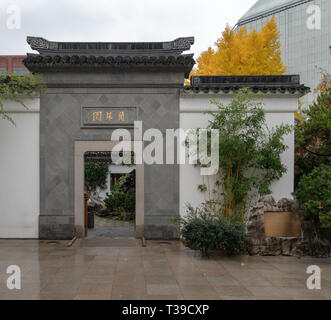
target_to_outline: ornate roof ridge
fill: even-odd
[[[237,85],[235,86],[231,86],[219,88],[213,87],[197,88],[199,87],[184,86],[183,91],[184,93],[203,94],[229,94],[237,91],[242,88],[247,87],[251,88],[254,93],[261,92],[267,94],[267,93],[274,94],[297,94],[304,95],[310,92],[310,88],[303,85],[297,86],[278,87],[262,86],[241,86]]]
[[[184,71],[187,78],[195,63],[195,61],[192,54],[186,54],[175,56],[154,55],[146,56],[121,56],[111,56],[107,55],[103,56],[99,55],[55,55],[33,54],[27,54],[27,58],[23,60],[24,65],[32,72],[39,72],[46,69],[55,69],[59,70],[64,69],[70,69],[74,70],[85,69],[101,70],[110,69],[148,68],[159,69],[179,69]]]
[[[243,84],[247,85],[248,84],[252,85],[261,84],[266,85],[264,84],[277,85],[279,84],[284,85],[288,84],[291,85],[296,84],[300,84],[300,75],[295,74],[293,75],[237,75],[221,76],[223,75],[215,76],[192,76],[191,81],[191,86],[215,86],[227,84]]]
[[[129,55],[179,55],[184,51],[190,50],[191,46],[195,41],[194,37],[184,37],[178,38],[172,41],[164,42],[60,42],[50,41],[41,37],[35,37],[27,36],[27,42],[33,50],[37,50],[40,54],[55,55],[91,54],[98,55],[108,55],[112,56]]]
[[[298,93],[302,94],[306,94],[310,92],[310,88],[300,83],[300,75],[259,75],[255,76],[247,75],[239,76],[193,76],[191,79],[191,86],[185,86],[183,91],[187,93],[228,93],[233,92],[245,87],[250,87],[254,92],[273,93],[287,93],[294,94]]]

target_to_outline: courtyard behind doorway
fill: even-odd
[[[119,161],[123,154],[114,152],[113,149],[118,143],[118,141],[76,141],[75,146],[75,225],[77,235],[81,237],[96,238],[129,238],[135,237],[139,238],[143,237],[144,215],[144,181],[143,164],[133,165],[129,166],[123,165]],[[134,142],[124,142],[123,152],[130,153],[133,158]],[[141,143],[136,142],[140,149]],[[101,175],[104,179],[100,180]]]
[[[114,152],[88,152],[84,154],[85,194],[85,210],[84,214],[88,217],[85,217],[85,235],[89,238],[135,238],[135,211],[136,195],[135,191],[136,187],[136,168],[134,164],[130,165],[122,165],[121,160],[124,153],[112,151]],[[132,151],[131,158],[135,155]]]

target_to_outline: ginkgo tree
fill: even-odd
[[[190,76],[195,75],[280,75],[285,73],[287,69],[283,62],[281,57],[280,40],[280,34],[274,17],[267,21],[260,31],[255,30],[248,32],[245,26],[236,31],[228,25],[222,34],[221,38],[218,39],[215,44],[216,48],[214,49],[210,47],[200,55],[197,61],[197,67],[192,71]]]

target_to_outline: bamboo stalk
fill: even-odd
[[[217,211],[219,215],[220,200],[220,168],[218,171],[218,180],[217,178],[218,184],[218,188],[217,192],[218,196],[217,197],[218,202]]]
[[[204,176],[202,174],[202,185],[205,186]],[[204,202],[206,202],[206,192],[204,188]]]
[[[225,206],[226,214],[226,218],[228,218],[228,211],[229,195],[229,177],[230,173],[229,170],[229,166],[228,165],[227,172],[227,180],[226,195],[226,208]]]
[[[240,216],[243,217],[245,212],[245,207],[247,199],[248,194],[246,192],[246,194],[243,201],[241,209]]]
[[[232,209],[233,199],[232,190],[233,186],[232,179],[232,162],[230,157],[230,181],[229,198],[229,216],[231,219],[232,215]]]

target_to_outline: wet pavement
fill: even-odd
[[[122,221],[118,220],[111,220],[113,219],[99,217],[95,214],[94,221],[94,228],[88,230],[88,238],[105,238],[120,237],[124,238],[129,237],[136,237],[135,226],[135,222]]]
[[[306,256],[300,259],[289,257],[257,257],[243,256],[230,258],[223,256],[213,256],[209,259],[202,259],[197,251],[188,250],[178,241],[161,244],[157,241],[147,241],[147,247],[142,247],[140,240],[126,239],[94,239],[78,240],[70,247],[65,246],[69,241],[63,241],[53,244],[37,240],[0,240],[0,299],[104,299],[108,300],[149,299],[164,300],[173,299],[222,300],[235,299],[256,300],[275,299],[279,300],[306,299],[331,300],[331,259],[314,259]],[[306,283],[309,276],[306,272],[309,265],[316,265],[321,268],[322,286],[321,290],[308,290]],[[9,290],[6,285],[9,276],[6,271],[9,265],[18,265],[21,270],[21,290]]]

